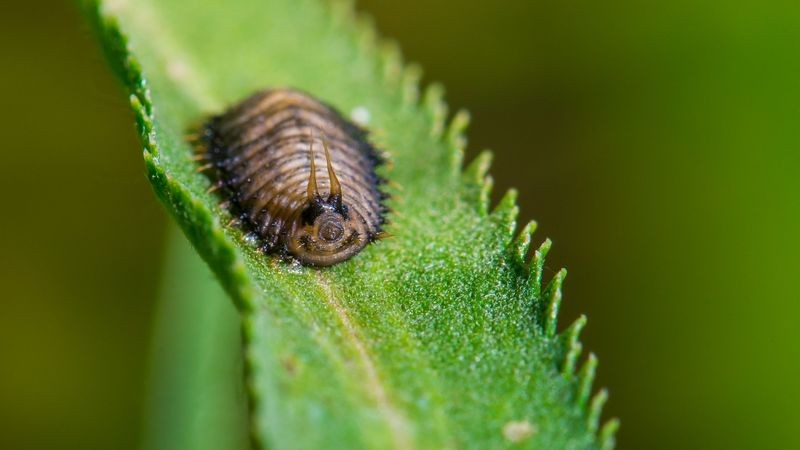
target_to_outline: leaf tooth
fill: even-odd
[[[582,345],[579,339],[581,333],[586,324],[587,320],[586,315],[580,315],[560,336],[560,340],[562,341],[564,354],[561,369],[562,374],[570,379],[574,373],[576,362],[582,350]]]
[[[397,83],[401,78],[403,71],[403,66],[402,53],[399,45],[394,41],[384,41],[380,44],[379,55],[383,76],[386,81],[391,84]]]
[[[544,241],[534,253],[531,263],[531,267],[529,277],[529,285],[531,285],[532,296],[535,301],[540,302],[542,287],[542,283],[543,271],[546,258],[552,245],[552,242],[549,238]]]
[[[618,430],[620,425],[620,421],[616,418],[612,418],[605,422],[599,433],[598,440],[600,442],[600,446],[601,450],[612,450],[615,446],[615,435]]]
[[[599,420],[604,406],[608,399],[608,391],[604,388],[597,392],[592,399],[589,408],[587,419],[587,426],[592,434],[596,433],[599,425]]]
[[[356,10],[355,4],[355,0],[333,0],[329,3],[328,14],[334,27],[339,29],[354,41],[361,54],[371,57],[376,57],[380,58],[383,50],[383,46],[378,34],[374,19],[371,15]]]
[[[125,70],[128,74],[128,81],[134,94],[140,99],[141,103],[148,115],[152,114],[151,108],[150,95],[146,80],[142,76],[142,71],[141,66],[138,60],[132,57],[127,57],[125,63]]]
[[[355,20],[355,0],[334,0],[330,2],[330,15],[333,20],[333,22],[346,28],[352,28],[353,23]]]
[[[476,206],[480,214],[484,216],[488,214],[488,209],[489,197],[493,183],[493,179],[487,173],[491,164],[492,154],[489,150],[484,150],[471,162],[462,175],[464,187],[464,198],[466,202]]]
[[[492,217],[501,228],[506,230],[507,238],[506,242],[510,242],[512,238],[516,224],[519,208],[516,201],[518,196],[517,189],[511,188],[504,194],[500,201],[491,213]]]
[[[332,25],[350,38],[356,45],[362,54],[367,55],[371,57],[379,53],[378,50],[380,42],[374,20],[370,15],[356,10],[355,4],[355,0],[332,0],[329,4],[328,10]]]
[[[355,24],[357,43],[360,50],[365,54],[371,56],[375,54],[378,48],[378,35],[373,17],[367,14],[360,13],[355,16]]]
[[[463,175],[464,179],[467,184],[478,184],[482,183],[487,174],[492,162],[493,156],[492,152],[488,150],[484,150],[476,156],[473,160],[465,169]]]
[[[153,144],[149,138],[153,129],[152,118],[147,113],[141,101],[137,95],[131,94],[129,98],[130,105],[134,113],[136,123],[139,134],[144,142],[145,151],[152,153],[157,151],[153,146]]]
[[[510,248],[512,255],[520,264],[524,265],[526,261],[526,257],[530,244],[532,236],[538,224],[534,221],[529,221],[523,228],[514,240],[510,246]]]
[[[142,78],[142,73],[141,63],[135,58],[131,56],[128,56],[125,61],[126,67],[130,74],[130,78],[129,81],[138,95],[141,95],[143,90],[146,86],[146,81]],[[127,41],[126,43],[126,51],[127,49]]]
[[[470,122],[470,113],[466,110],[460,109],[454,116],[449,125],[447,132],[447,137],[449,145],[452,150],[451,157],[451,167],[455,173],[461,168],[467,143],[467,140],[465,132]]]
[[[491,192],[494,185],[494,180],[492,176],[488,175],[484,179],[483,183],[480,186],[478,201],[478,212],[483,216],[489,215],[488,214],[490,199]]]
[[[448,128],[448,139],[451,145],[458,148],[465,148],[467,143],[465,132],[470,123],[471,117],[470,113],[465,109],[459,109],[454,116]]]
[[[142,77],[140,81],[140,95],[143,101],[143,105],[146,113],[151,121],[153,121],[153,104],[151,96],[151,91],[147,79]]]
[[[425,107],[431,115],[432,119],[431,136],[437,140],[443,135],[448,109],[447,104],[443,101],[444,93],[444,88],[442,84],[438,83],[431,83],[426,89],[423,97]]]
[[[591,394],[591,391],[595,376],[598,362],[597,358],[594,353],[590,353],[586,361],[581,368],[578,377],[578,383],[576,395],[576,404],[582,409],[585,407]]]
[[[559,309],[562,298],[562,286],[567,273],[566,269],[562,268],[553,278],[547,287],[545,297],[546,299],[543,323],[546,335],[552,337],[556,334],[558,314]]]
[[[419,99],[419,84],[422,74],[422,68],[418,64],[410,63],[404,68],[402,76],[402,101],[405,106],[412,106],[416,105]]]
[[[109,3],[91,2],[87,10],[93,17],[100,28],[100,32],[105,38],[103,42],[105,52],[114,69],[123,80],[125,85],[140,99],[142,108],[148,116],[152,116],[152,103],[147,83],[144,77],[139,61],[133,56],[128,39],[122,32],[113,8]]]

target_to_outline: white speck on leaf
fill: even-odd
[[[512,443],[519,443],[525,441],[537,433],[537,427],[526,420],[521,421],[510,421],[505,424],[502,430],[503,435],[506,440]]]
[[[167,66],[167,73],[173,80],[178,81],[183,81],[189,74],[190,70],[184,62],[179,60],[170,61]]]
[[[358,106],[352,110],[350,115],[352,120],[358,124],[363,126],[368,125],[371,119],[371,115],[369,110],[363,106]]]

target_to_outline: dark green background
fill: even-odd
[[[373,15],[383,35],[399,39],[407,58],[425,66],[427,79],[445,83],[450,104],[473,112],[469,156],[488,146],[496,151],[496,197],[511,185],[519,188],[523,220],[535,218],[541,223],[537,239],[554,239],[548,271],[551,275],[562,265],[569,269],[562,324],[585,312],[591,320],[582,340],[600,359],[598,382],[612,392],[605,414],[622,418],[618,449],[800,448],[800,332],[796,324],[800,309],[800,10],[798,2],[648,1],[397,1],[361,0],[358,6]],[[89,30],[71,4],[53,1],[35,4],[19,2],[0,8],[0,84],[2,91],[0,279],[0,448],[135,449],[139,440],[152,313],[158,287],[166,216],[148,187],[127,101],[111,76]]]

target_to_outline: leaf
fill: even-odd
[[[160,0],[109,0],[89,7],[110,59],[127,86],[143,142],[147,172],[156,192],[242,313],[253,434],[256,444],[271,449],[318,448],[610,448],[617,421],[596,432],[605,392],[587,401],[596,362],[592,357],[578,375],[573,373],[581,350],[577,339],[583,320],[560,336],[555,333],[563,271],[542,290],[542,270],[549,240],[526,261],[533,225],[529,225],[514,239],[517,208],[513,190],[490,212],[489,153],[484,153],[461,172],[467,114],[459,111],[448,125],[440,85],[432,86],[419,96],[419,68],[403,65],[396,46],[377,40],[370,22],[353,16],[349,3],[324,4],[314,0],[246,0],[231,2]],[[369,246],[354,259],[328,269],[307,268],[279,262],[259,254],[237,229],[225,226],[230,217],[207,192],[209,181],[197,173],[184,135],[193,124],[260,89],[287,85],[305,90],[348,113],[357,109],[368,114],[373,143],[387,151],[392,162],[381,174],[392,181],[388,231],[394,236]]]
[[[239,315],[206,266],[176,227],[172,227],[168,241],[166,267],[167,278],[163,286],[155,321],[152,351],[152,367],[143,448],[154,450],[191,449],[196,450],[245,449],[249,446],[242,354],[236,350],[241,347],[241,331]]]

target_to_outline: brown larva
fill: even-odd
[[[264,252],[294,258],[307,265],[329,266],[349,259],[381,236],[386,213],[381,188],[383,181],[374,171],[382,160],[375,148],[368,142],[366,132],[346,119],[335,109],[302,92],[289,89],[275,89],[257,93],[220,115],[212,117],[203,126],[196,141],[202,166],[199,170],[208,172],[214,183],[212,189],[220,192],[226,206],[245,232],[256,235]]]

